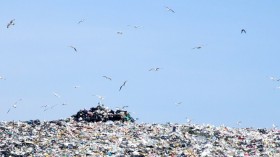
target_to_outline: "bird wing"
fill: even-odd
[[[12,23],[8,23],[7,28],[9,28],[11,24]]]
[[[107,79],[112,80],[110,77],[104,76],[103,77]]]
[[[120,86],[119,91],[121,91],[121,90],[123,86],[124,85]]]

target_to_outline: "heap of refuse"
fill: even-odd
[[[72,116],[76,121],[96,122],[100,122],[115,121],[120,121],[124,122],[125,121],[129,121],[133,122],[135,121],[127,111],[119,109],[115,111],[106,107],[99,105],[97,107],[93,107],[88,110],[84,109],[85,110],[81,110],[76,114]]]
[[[86,113],[91,112],[96,115],[95,111],[109,113],[104,111],[104,107],[101,106],[85,112],[84,110],[80,111],[75,115],[66,119],[47,121],[34,120],[26,121],[20,121],[0,122],[0,157],[7,157],[11,156],[20,157],[25,157],[29,156],[40,157],[70,157],[74,156],[83,157],[87,156],[102,157],[106,156],[123,157],[129,156],[134,157],[143,157],[147,156],[152,157],[162,156],[181,157],[195,157],[199,156],[204,157],[225,157],[229,156],[234,157],[243,157],[256,156],[269,157],[280,156],[280,130],[276,128],[267,129],[265,128],[258,129],[250,128],[233,128],[224,126],[200,125],[190,123],[182,124],[174,124],[170,123],[162,124],[150,124],[144,123],[140,124],[127,120],[123,117],[112,120],[110,116],[99,115],[99,118],[93,118],[92,114]],[[115,111],[113,115],[118,114]]]

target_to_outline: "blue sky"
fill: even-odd
[[[279,8],[280,2],[272,1],[216,1],[197,0],[179,1],[156,0],[128,1],[92,1],[88,0],[76,1],[29,1],[12,0],[0,2],[0,41],[1,45],[0,62],[0,76],[5,78],[0,81],[0,120],[24,120],[35,119],[48,120],[68,117],[74,114],[80,109],[89,108],[96,105],[99,101],[95,94],[104,96],[104,104],[111,108],[128,105],[133,117],[138,117],[140,122],[153,122],[162,123],[169,122],[186,123],[186,116],[198,124],[207,123],[217,125],[226,125],[236,127],[236,121],[242,121],[241,127],[270,127],[274,124],[280,125],[279,115],[280,90],[275,87],[280,86],[280,82],[270,80],[269,76],[280,77],[279,68],[280,48],[278,44],[280,35]],[[46,111],[41,105],[56,106]],[[7,29],[7,25],[13,18],[15,24]],[[126,86],[119,92],[119,87],[127,80]],[[160,67],[160,71],[149,71],[149,69]],[[104,75],[111,77],[111,81],[101,77]],[[78,53],[68,46],[76,46]],[[173,9],[175,13],[168,11],[165,6]],[[247,33],[240,34],[241,29],[245,29]],[[53,92],[60,94],[60,98],[56,97]],[[192,49],[200,45],[202,49]],[[136,29],[130,26],[141,26]],[[18,107],[13,108],[15,101]],[[77,24],[83,18],[84,22]],[[123,32],[122,36],[116,33]],[[175,104],[182,101],[180,105]]]

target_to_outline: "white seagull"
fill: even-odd
[[[126,85],[127,81],[123,81],[125,82],[120,86],[119,90],[120,92],[122,88]]]
[[[161,69],[157,67],[158,68],[152,68],[148,70],[150,71],[159,71]]]
[[[280,79],[279,78],[271,77],[273,76],[269,77],[271,79],[269,80],[276,81],[280,81]]]
[[[20,101],[22,101],[21,97],[20,99],[15,102],[12,106],[13,108],[17,108],[17,103]],[[9,113],[11,109],[12,108],[8,108],[10,109],[6,112]]]
[[[7,25],[7,29],[8,28],[13,25],[15,25],[14,21],[16,20],[15,19],[11,20]]]
[[[83,20],[78,21],[78,25],[79,24],[85,21],[85,19],[81,19]]]
[[[127,104],[126,106],[123,106],[122,109],[128,108]]]
[[[58,93],[54,92],[53,91],[53,95],[59,98],[61,97]]]
[[[72,86],[76,89],[81,87],[78,85]]]
[[[241,125],[242,121],[238,121],[237,124],[239,127]]]
[[[203,47],[201,46],[197,46],[195,47],[191,48],[193,49],[201,49]]]
[[[41,108],[43,107],[44,108],[48,107],[48,105],[42,105]]]
[[[182,104],[184,102],[177,102],[175,103],[177,107],[178,106]]]
[[[244,33],[246,34],[246,30],[244,29],[242,29],[241,32],[241,34]]]
[[[186,116],[187,122],[188,124],[189,122],[189,124],[193,121],[187,117]]]
[[[104,77],[105,79],[112,80],[112,78],[108,77],[104,75],[105,76],[101,76]]]
[[[99,104],[102,104],[102,100],[104,100],[106,98],[100,95],[93,95],[96,96],[99,100]]]
[[[176,12],[172,9],[166,6],[165,8],[169,11],[173,13],[174,13]]]
[[[127,25],[128,27],[132,27],[136,29],[141,28],[142,28],[142,26],[132,25]]]
[[[71,48],[76,52],[77,52],[77,51],[76,47],[72,46],[68,46]]]
[[[7,80],[2,76],[0,76],[0,80]]]

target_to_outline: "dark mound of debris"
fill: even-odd
[[[105,106],[98,105],[97,107],[93,107],[88,110],[85,109],[83,110],[78,111],[77,113],[78,114],[72,115],[73,119],[77,121],[95,122],[99,122],[116,121],[120,121],[124,122],[126,121],[135,122],[135,121],[127,111],[118,109],[118,110],[115,111],[104,107]]]

